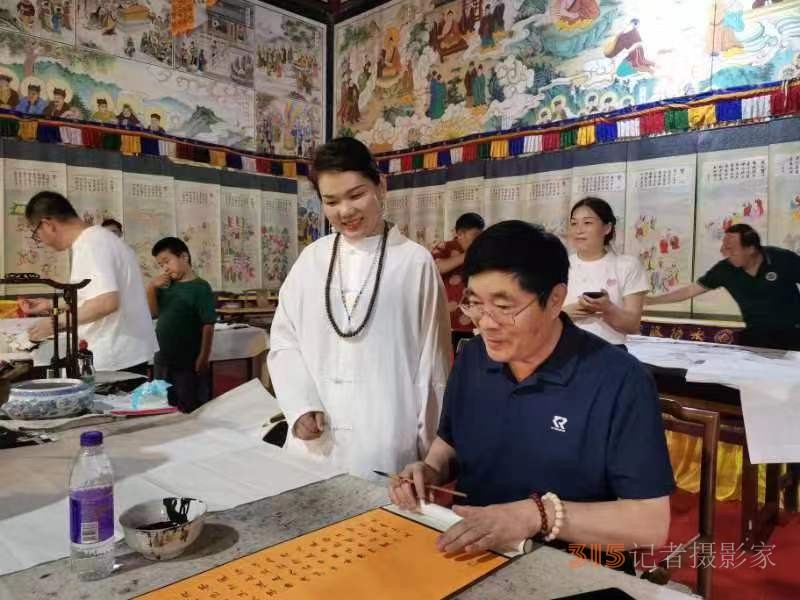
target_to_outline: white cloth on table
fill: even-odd
[[[723,385],[739,389],[750,459],[753,464],[800,462],[800,443],[796,434],[800,427],[800,371],[800,353],[777,350],[634,336],[629,336],[627,350],[643,363],[659,367],[686,370],[686,381]]]
[[[277,411],[277,404],[258,381],[253,380],[208,403],[178,423],[151,428],[141,427],[132,432],[107,436],[104,443],[115,473],[115,516],[138,502],[173,496],[188,496],[204,500],[211,511],[225,510],[342,474],[337,468],[300,458],[263,442],[263,423]],[[0,491],[0,575],[27,568],[43,562],[59,559],[69,555],[68,519],[69,515],[65,469],[72,457],[61,456],[52,445],[12,450],[0,465],[0,473],[6,483]],[[117,522],[116,537],[121,540],[122,532]]]
[[[266,331],[257,327],[221,324],[216,324],[210,358],[210,362],[246,359],[256,357],[269,349],[269,339]]]
[[[739,389],[750,460],[753,464],[774,463],[800,463],[800,439],[797,434],[800,429],[800,369],[796,360],[791,358],[777,359],[768,359],[754,355],[743,354],[736,357],[710,358],[689,368],[685,380],[692,382],[716,383]]]
[[[374,479],[373,469],[395,472],[407,464],[423,457],[435,436],[450,362],[449,316],[442,282],[429,252],[392,228],[388,237],[384,267],[374,311],[364,331],[356,338],[342,339],[334,331],[325,312],[325,282],[335,236],[326,236],[306,248],[297,260],[280,291],[279,305],[270,332],[269,371],[279,403],[292,431],[295,420],[309,411],[320,411],[326,414],[326,428],[321,438],[306,443],[289,434],[286,447],[303,455],[333,462],[362,477]],[[374,236],[354,245],[341,240],[345,292],[349,306],[368,274],[380,237]],[[347,330],[347,318],[341,301],[338,268],[331,284],[331,308],[339,327]],[[374,270],[351,322],[361,324],[371,297]]]
[[[269,337],[265,330],[250,326],[216,324],[210,359],[210,362],[255,358],[269,349]],[[53,352],[53,341],[46,341],[31,353],[20,353],[7,356],[19,360],[33,357],[34,366],[46,366],[50,364]],[[59,354],[64,356],[66,337],[62,334],[59,338],[60,347]],[[25,330],[31,326],[33,319],[18,319],[17,321],[22,322]],[[11,320],[0,320],[0,325],[5,321]]]
[[[97,225],[86,228],[73,243],[70,280],[73,284],[89,278],[91,282],[85,287],[77,291],[79,320],[81,307],[86,301],[111,292],[118,292],[119,306],[116,311],[94,322],[79,326],[79,337],[87,341],[89,349],[93,352],[95,368],[99,370],[121,370],[150,361],[158,347],[146,296],[138,259],[132,249],[115,235],[103,227]]]

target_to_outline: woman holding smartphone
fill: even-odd
[[[578,326],[597,335],[614,345],[624,345],[628,334],[639,334],[644,297],[649,290],[646,272],[636,257],[618,254],[610,247],[615,235],[616,218],[609,204],[600,198],[586,197],[575,204],[570,213],[569,238],[573,252],[570,256],[570,265],[568,289],[564,310]]]

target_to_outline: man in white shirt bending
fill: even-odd
[[[111,232],[99,225],[91,226],[82,221],[68,200],[56,192],[44,191],[33,196],[26,208],[26,217],[34,239],[58,251],[72,250],[70,281],[74,284],[88,278],[91,282],[77,293],[78,304],[77,311],[80,339],[85,339],[94,356],[94,365],[97,370],[121,370],[146,374],[148,361],[152,359],[157,347],[154,329],[150,315],[139,265],[134,251]],[[27,315],[44,315],[52,308],[51,301],[46,299],[22,300],[19,305]],[[30,340],[42,340],[53,334],[52,319],[38,320],[29,331]]]
[[[450,342],[449,317],[442,283],[432,256],[426,249],[403,236],[397,227],[385,221],[382,213],[385,185],[369,150],[356,139],[338,138],[319,148],[314,159],[313,179],[322,200],[324,213],[337,233],[319,239],[303,250],[280,290],[278,308],[271,328],[268,367],[277,398],[289,425],[287,449],[340,467],[365,478],[374,478],[373,469],[395,472],[405,464],[423,458],[435,436],[449,367]]]

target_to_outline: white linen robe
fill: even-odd
[[[268,367],[279,404],[290,426],[286,446],[289,451],[333,463],[355,475],[375,480],[373,469],[396,473],[406,464],[424,458],[436,434],[450,362],[449,316],[444,288],[431,254],[392,227],[388,236],[383,272],[372,316],[364,330],[356,338],[341,339],[332,328],[325,310],[325,283],[335,235],[320,238],[301,253],[279,292],[279,304],[271,328]],[[340,247],[347,304],[351,304],[369,271],[381,236],[374,236],[352,245],[342,237]],[[306,443],[291,434],[297,418],[310,411],[325,412],[325,433],[318,439]],[[338,264],[331,283],[331,307],[339,328],[345,332],[349,326],[340,293]],[[362,322],[372,293],[377,264],[361,297],[352,321],[354,327]]]

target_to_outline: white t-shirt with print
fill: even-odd
[[[72,262],[70,279],[73,284],[89,278],[91,282],[77,292],[79,316],[82,304],[88,300],[115,291],[119,293],[119,307],[117,311],[94,322],[79,326],[79,339],[85,339],[94,356],[94,365],[97,370],[120,370],[150,361],[158,348],[138,259],[133,250],[113,233],[100,226],[91,226],[84,230],[72,245]]]
[[[645,269],[636,257],[608,252],[602,259],[594,261],[583,261],[575,254],[570,255],[570,266],[567,295],[565,305],[578,303],[580,296],[586,292],[598,292],[606,290],[612,303],[622,307],[624,296],[649,291],[649,286]],[[575,319],[575,324],[613,344],[624,344],[627,338],[626,334],[615,330],[598,315]]]

